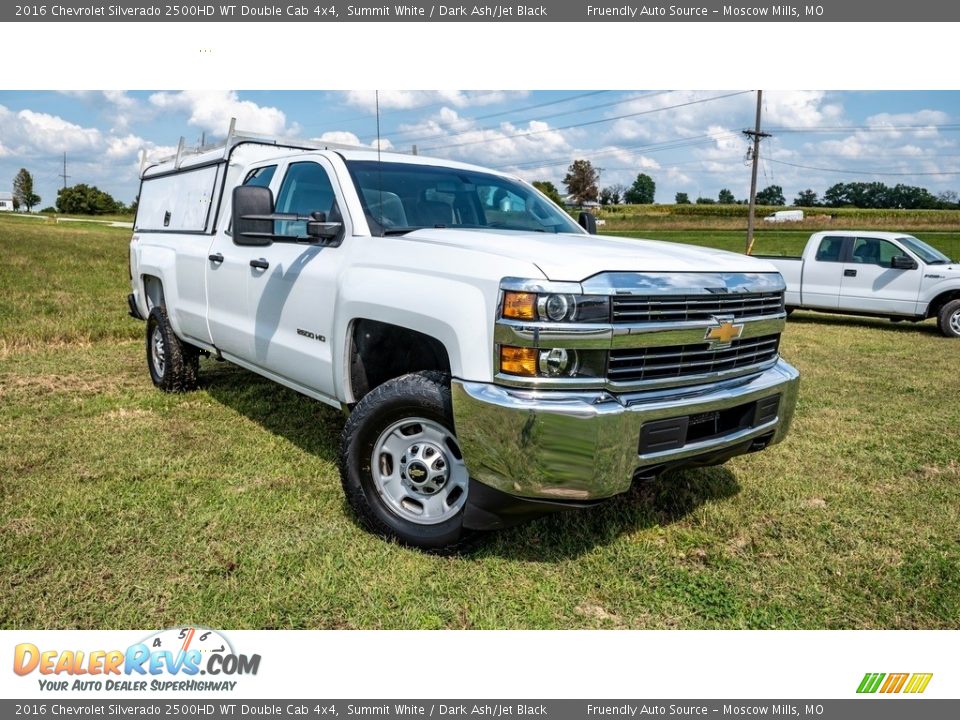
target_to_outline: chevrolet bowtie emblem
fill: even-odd
[[[712,342],[716,344],[727,344],[740,337],[744,328],[743,324],[735,324],[728,320],[717,320],[717,325],[707,329],[704,339]]]

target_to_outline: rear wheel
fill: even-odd
[[[940,331],[947,337],[960,337],[960,299],[947,302],[940,311],[938,318]]]
[[[165,392],[189,392],[197,387],[199,368],[199,350],[181,341],[174,332],[164,308],[157,306],[152,308],[148,317],[146,336],[146,356],[148,368],[154,385]]]
[[[461,527],[469,486],[469,475],[454,432],[448,378],[441,373],[424,372],[406,375],[386,382],[367,394],[357,405],[347,422],[341,440],[340,473],[347,500],[363,524],[372,531],[411,546],[434,551],[461,551],[476,534]]]

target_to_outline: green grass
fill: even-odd
[[[761,218],[779,210],[794,209],[774,206],[757,206],[755,216],[758,227],[775,229],[785,227],[806,230],[808,234],[815,230],[842,229],[885,229],[905,231],[957,229],[960,225],[960,210],[916,210],[837,208],[803,208],[806,217],[803,221],[771,226]],[[627,205],[602,207],[597,210],[598,217],[606,221],[606,230],[666,229],[723,229],[727,230],[746,229],[749,210],[747,205],[692,205]]]
[[[656,227],[631,230],[614,230],[600,229],[604,234],[669,241],[722,249],[743,254],[746,243],[746,232],[712,229],[665,229]],[[756,231],[753,254],[797,256],[801,254],[812,231],[808,230],[763,229]],[[910,234],[934,246],[953,259],[960,258],[960,229],[953,231],[942,230],[928,231],[911,231]]]
[[[142,324],[125,316],[127,231],[0,223],[0,497],[0,628],[163,627],[185,622],[233,628],[949,628],[960,627],[960,441],[956,342],[940,337],[930,322],[914,325],[795,313],[784,336],[782,353],[804,373],[800,402],[791,435],[785,443],[719,468],[674,472],[594,510],[556,515],[493,536],[477,553],[466,557],[432,557],[382,541],[360,530],[344,503],[334,462],[342,416],[323,406],[228,364],[203,361],[201,391],[181,396],[163,395],[151,386],[143,358]],[[710,237],[712,244],[740,243],[737,233]]]

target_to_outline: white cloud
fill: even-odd
[[[237,130],[277,136],[296,135],[299,129],[295,124],[288,126],[285,113],[276,107],[262,106],[248,100],[241,100],[235,91],[207,91],[189,90],[180,92],[160,92],[152,94],[149,99],[152,106],[162,111],[185,113],[188,117],[188,124],[216,136],[222,136],[226,134],[231,118],[237,118]]]
[[[88,128],[69,122],[58,116],[36,112],[27,109],[14,112],[0,105],[0,134],[9,153],[25,155],[71,152],[83,153],[92,151],[102,146],[103,137],[100,131],[94,128]]]
[[[439,104],[447,104],[457,108],[489,105],[503,102],[510,99],[525,97],[528,93],[524,91],[488,91],[468,92],[456,90],[421,90],[417,91],[379,90],[379,107],[381,112],[388,110],[406,110]],[[346,104],[371,113],[375,112],[377,105],[377,91],[371,90],[346,91],[343,95]]]
[[[145,147],[149,144],[142,138],[133,134],[129,134],[121,137],[111,137],[107,140],[106,155],[109,158],[116,159],[125,158],[131,155],[136,155],[140,149]]]
[[[319,138],[314,138],[315,141],[363,147],[377,148],[377,140],[373,140],[368,144],[364,144],[355,133],[347,131],[331,131],[323,133]],[[380,140],[380,150],[387,151],[393,149],[393,144],[387,139]]]
[[[763,94],[763,124],[768,126],[772,125],[809,128],[837,123],[843,117],[843,106],[839,103],[829,101],[827,93],[822,91],[768,91]],[[751,103],[755,103],[755,98],[751,97]]]

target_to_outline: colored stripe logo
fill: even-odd
[[[909,694],[916,694],[923,693],[933,676],[933,673],[871,673],[867,672],[864,676],[856,691],[859,694],[871,694],[875,693],[888,694],[902,693]]]

